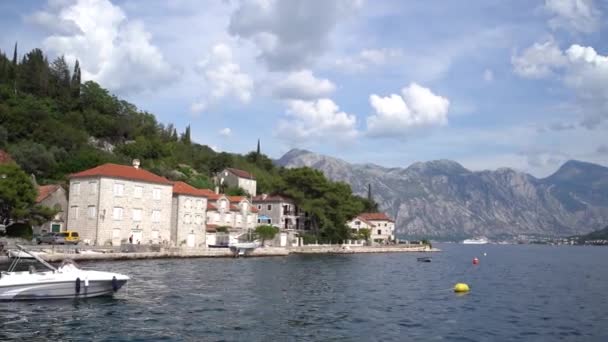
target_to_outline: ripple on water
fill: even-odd
[[[372,341],[435,340],[439,341],[600,340],[608,334],[608,271],[608,248],[550,248],[539,246],[483,246],[443,245],[444,252],[435,255],[432,263],[424,264],[416,262],[416,255],[396,254],[323,256],[292,256],[284,258],[250,259],[178,259],[88,263],[82,266],[130,274],[133,280],[114,297],[76,301],[22,302],[0,303],[0,340],[191,341],[321,341]],[[457,282],[466,282],[472,287],[471,294],[456,296],[450,288]],[[476,268],[470,265],[471,258],[482,254],[482,248],[489,253]]]

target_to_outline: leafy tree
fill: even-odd
[[[36,175],[37,176],[44,176],[54,171],[57,164],[53,152],[46,149],[44,145],[28,141],[24,141],[16,145],[13,145],[9,150],[13,158],[27,173]]]
[[[229,196],[248,196],[249,194],[243,189],[239,187],[227,187],[224,189],[224,193]]]
[[[37,193],[29,176],[15,164],[0,164],[0,222],[6,224],[10,221],[14,221],[28,218],[36,197]]]
[[[182,135],[181,140],[182,143],[189,145],[191,142],[191,129],[189,124],[187,127],[186,125],[185,131]]]
[[[262,225],[255,228],[255,235],[261,240],[262,246],[266,240],[270,240],[274,239],[274,238],[279,231],[280,230],[276,227],[269,225]]]
[[[364,228],[358,230],[356,238],[359,240],[363,240],[367,242],[369,242],[370,236],[371,238],[371,233],[370,229]]]

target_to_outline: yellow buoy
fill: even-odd
[[[454,292],[460,293],[469,292],[470,290],[468,285],[464,283],[457,283],[454,287]]]

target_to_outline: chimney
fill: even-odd
[[[268,195],[264,193],[263,195],[262,193],[262,200],[265,200],[266,199]]]
[[[140,164],[140,160],[138,159],[133,159],[132,164],[134,168],[139,169]]]

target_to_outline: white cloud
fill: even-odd
[[[260,52],[259,57],[267,66],[271,70],[293,70],[309,66],[316,58],[324,53],[329,43],[330,35],[339,22],[349,17],[352,12],[361,6],[361,1],[341,0],[318,0],[296,1],[261,0],[241,0],[230,18],[229,31],[232,35],[251,40],[256,45]]]
[[[550,40],[544,43],[536,43],[530,47],[524,50],[520,56],[514,55],[511,60],[515,71],[518,75],[527,78],[540,78],[548,76],[552,74],[554,70],[564,66],[568,61],[561,50],[553,40]]]
[[[411,83],[408,87],[402,89],[402,95],[392,94],[386,97],[382,97],[375,94],[370,95],[370,103],[376,113],[367,118],[368,135],[375,137],[397,137],[402,136],[412,128],[426,127],[447,124],[448,119],[449,99],[434,94],[430,89],[421,86],[415,83]]]
[[[595,5],[593,0],[545,0],[545,9],[555,16],[549,20],[550,27],[555,30],[562,28],[574,32],[591,33],[599,30],[600,24],[601,12]]]
[[[356,117],[340,110],[338,106],[330,99],[325,98],[314,101],[309,101],[295,100],[287,101],[286,119],[281,120],[277,128],[277,135],[281,138],[285,140],[296,142],[315,140],[348,141],[358,135],[356,128]]]
[[[252,99],[253,85],[253,80],[248,74],[242,71],[239,65],[233,60],[232,50],[228,45],[220,43],[213,46],[209,55],[197,64],[197,68],[203,77],[208,95],[196,102],[191,107],[192,110],[203,111],[210,105],[225,97],[233,97],[242,103],[247,103]]]
[[[52,33],[43,42],[45,49],[58,55],[63,54],[70,62],[80,58],[83,79],[96,81],[116,92],[125,93],[157,88],[176,78],[177,71],[166,62],[161,52],[151,41],[151,37],[142,22],[129,20],[121,8],[106,0],[79,0],[71,2],[50,1],[48,10],[35,13],[26,19],[41,25]]]
[[[537,52],[530,54],[525,53],[520,57],[515,57],[514,65],[516,73],[524,77],[538,78],[547,77],[559,73],[566,87],[570,89],[576,98],[576,111],[582,118],[581,124],[590,129],[595,128],[604,121],[608,119],[608,88],[604,85],[608,84],[608,57],[598,54],[594,48],[577,45],[573,45],[564,52],[559,49],[552,41],[542,44],[537,43],[525,51],[535,50]],[[543,49],[548,51],[544,60],[541,53]],[[535,58],[525,58],[532,56]],[[523,62],[524,59],[528,62]]]
[[[486,69],[485,71],[484,69],[483,77],[484,81],[488,82],[492,82],[494,79],[494,74],[492,70],[490,69]]]
[[[230,136],[232,132],[230,128],[225,128],[221,129],[218,133],[220,133],[218,134],[225,137],[229,137]]]
[[[565,84],[574,90],[577,96],[578,102],[582,109],[584,118],[582,124],[588,128],[595,128],[602,122],[608,119],[608,78],[608,56],[599,55],[593,47],[585,47],[578,45],[573,45],[566,51],[566,55],[570,63],[566,71],[565,80]]]
[[[329,96],[334,91],[336,87],[330,80],[317,78],[313,74],[309,69],[299,71],[290,73],[276,84],[274,90],[274,94],[278,97],[284,99],[294,99],[311,100]]]
[[[362,72],[371,67],[384,65],[395,62],[401,57],[403,57],[403,52],[399,49],[392,49],[385,48],[381,49],[365,49],[361,51],[356,55],[352,57],[341,58],[335,61],[336,67],[347,72]]]

